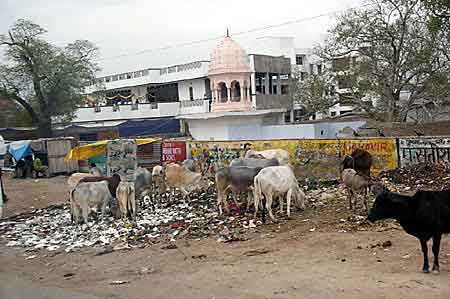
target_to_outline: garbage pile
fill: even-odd
[[[95,222],[91,216],[89,224],[76,225],[71,223],[70,209],[68,205],[60,205],[36,210],[29,214],[21,215],[0,223],[0,236],[7,241],[7,246],[39,249],[72,251],[79,248],[112,245],[120,247],[139,247],[143,244],[174,240],[180,238],[202,239],[212,235],[221,236],[224,241],[238,239],[240,234],[251,226],[257,226],[251,220],[254,215],[243,213],[238,207],[234,207],[235,215],[220,218],[216,209],[216,196],[214,192],[194,194],[190,199],[183,200],[179,194],[165,193],[157,200],[147,197],[142,201],[135,222],[114,219],[111,215],[103,219],[99,213]]]
[[[450,188],[450,163],[442,164],[420,163],[422,164],[413,165],[384,172],[379,176],[383,179],[388,181],[393,184],[402,186],[406,189],[418,189],[441,190]]]

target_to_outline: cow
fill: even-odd
[[[132,182],[127,182],[121,181],[117,189],[117,200],[119,209],[121,213],[123,219],[127,218],[129,214],[133,220],[136,216],[136,207],[135,188],[135,184]]]
[[[148,169],[142,167],[138,167],[135,172],[134,174],[135,182],[135,198],[136,202],[138,202],[140,198],[151,192],[152,184],[152,175]]]
[[[164,170],[162,166],[158,165],[157,165],[153,168],[152,173],[152,182],[154,190],[156,190],[158,193],[159,194],[165,191],[166,189],[164,178]]]
[[[92,177],[93,175],[89,173],[73,173],[69,178],[67,183],[70,187],[70,189],[73,189],[79,182],[82,178],[88,177]]]
[[[111,176],[87,176],[82,178],[78,183],[78,184],[82,183],[91,182],[96,182],[107,181],[110,193],[115,199],[116,195],[116,191],[119,184],[121,180],[121,178],[119,174],[116,173]]]
[[[174,163],[171,163],[165,166],[166,185],[169,187],[178,188],[182,193],[184,197],[188,197],[189,193],[196,189],[200,189],[202,190],[208,188],[208,183],[207,179],[204,179],[200,173],[193,172],[189,170],[184,167]]]
[[[193,172],[196,172],[197,170],[197,166],[195,161],[191,159],[187,159],[182,162],[182,166],[183,166],[189,170]]]
[[[359,196],[363,196],[363,202],[367,213],[368,209],[368,191],[371,185],[371,180],[367,177],[361,174],[358,174],[356,170],[348,168],[343,170],[341,174],[342,181],[346,188],[348,193],[349,207],[350,210],[353,210],[353,197],[357,200]],[[355,205],[357,204],[355,201]]]
[[[253,188],[254,177],[260,172],[262,168],[260,167],[232,166],[228,166],[230,167],[225,167],[218,170],[215,175],[215,180],[217,192],[217,205],[219,210],[219,214],[222,215],[223,213],[222,206],[224,207],[226,212],[229,213],[229,208],[226,200],[227,196],[230,191],[234,193],[247,193],[247,209],[248,211],[252,196]],[[238,205],[237,201],[235,197],[233,198],[237,206]]]
[[[362,149],[357,148],[350,155],[345,156],[342,162],[342,170],[348,169],[352,169],[356,170],[359,174],[362,174],[368,177],[370,177],[370,171],[373,161],[372,157],[370,153]]]
[[[254,167],[258,167],[263,168],[271,166],[279,166],[279,162],[276,158],[268,159],[249,158],[246,158],[242,159],[233,159],[229,166],[239,166]]]
[[[77,225],[79,222],[80,214],[82,214],[83,219],[86,224],[88,223],[88,216],[92,208],[93,209],[97,209],[101,207],[102,215],[104,217],[107,206],[110,204],[113,198],[110,192],[109,186],[107,181],[103,180],[103,181],[94,182],[80,183],[70,192],[70,203],[71,209],[72,219]]]
[[[259,158],[270,159],[274,158],[278,160],[280,166],[281,165],[285,165],[289,163],[289,154],[286,150],[278,149],[273,149],[269,150],[259,151],[249,150],[247,151],[244,158]]]
[[[374,204],[368,216],[369,222],[374,222],[379,220],[392,218],[398,221],[404,230],[409,234],[419,239],[424,259],[422,271],[429,274],[428,249],[427,242],[432,238],[433,240],[432,251],[434,255],[433,272],[439,273],[439,257],[440,243],[442,234],[446,234],[450,233],[450,190],[444,191],[418,191],[412,196],[405,196],[387,191],[382,193],[377,196]]]
[[[264,196],[266,200],[266,205],[269,215],[273,222],[277,222],[272,211],[272,203],[274,198],[278,197],[280,202],[280,212],[283,213],[283,201],[285,194],[287,198],[287,216],[290,217],[290,205],[293,196],[296,206],[303,211],[305,208],[305,194],[299,187],[298,182],[292,169],[290,166],[273,166],[262,169],[254,179],[254,192],[255,212],[254,216],[256,221],[257,214],[259,205],[262,200],[262,196]],[[265,221],[263,213],[263,222]]]

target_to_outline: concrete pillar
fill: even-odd
[[[270,85],[269,86],[270,79],[270,75],[271,74],[267,73],[265,75],[265,90],[264,94],[270,94],[270,89],[269,91]]]
[[[246,91],[247,89],[246,99],[247,101],[251,101],[250,89],[248,86],[247,88]]]
[[[277,89],[277,93],[275,94],[280,95],[281,95],[281,75],[279,74],[277,74],[277,79],[276,83]]]
[[[240,88],[240,101],[242,102],[244,99],[245,101],[244,88],[242,85]]]
[[[228,89],[228,95],[227,93],[228,98],[228,102],[232,101],[231,100],[231,89],[232,91],[231,87],[229,88]]]
[[[222,94],[221,89],[217,89],[217,102],[220,103],[222,99],[221,100],[221,96]]]
[[[292,108],[292,110],[290,112],[290,122],[293,123],[294,121],[294,108]]]

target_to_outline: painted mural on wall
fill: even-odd
[[[340,175],[340,162],[344,156],[350,153],[357,148],[361,148],[370,152],[374,159],[372,171],[373,175],[378,175],[382,170],[395,169],[398,165],[398,160],[396,142],[395,138],[373,138],[369,139],[315,139],[281,140],[247,141],[229,142],[225,141],[221,142],[207,142],[195,141],[189,142],[189,156],[207,166],[213,164],[218,167],[227,166],[234,159],[243,157],[248,149],[259,150],[273,149],[278,148],[287,150],[290,154],[290,163],[294,166],[297,177],[312,177],[326,179],[337,179]]]
[[[425,162],[434,163],[439,163],[450,162],[450,137],[436,138],[419,137],[417,138],[405,138],[399,139],[399,145],[400,165],[403,166],[412,165]]]
[[[118,173],[125,180],[130,182],[134,180],[134,173],[137,167],[137,143],[133,140],[114,140],[107,143],[107,175],[110,176],[115,173]]]

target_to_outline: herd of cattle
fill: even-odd
[[[450,234],[450,191],[419,191],[411,197],[392,193],[380,182],[369,176],[373,160],[369,153],[358,148],[350,155],[343,158],[341,179],[348,192],[349,208],[353,210],[353,201],[359,197],[363,197],[363,202],[370,222],[392,218],[397,220],[407,233],[419,238],[424,257],[423,272],[429,273],[427,243],[432,237],[434,258],[433,271],[439,271],[439,248],[442,234]],[[146,196],[156,196],[171,188],[178,188],[186,199],[193,190],[206,190],[209,186],[209,177],[200,173],[198,164],[192,160],[187,160],[180,164],[172,163],[162,166],[155,166],[152,171],[142,168],[136,169],[134,182],[123,181],[117,173],[110,177],[79,173],[74,174],[67,180],[71,187],[70,198],[72,221],[79,224],[81,216],[86,223],[92,209],[101,209],[103,216],[108,206],[116,206],[114,213],[117,217],[128,217],[135,218],[140,199]],[[237,206],[241,205],[237,199],[245,198],[247,202],[247,212],[254,205],[254,218],[261,207],[263,220],[267,211],[272,221],[276,222],[272,209],[273,200],[278,200],[281,214],[286,201],[286,213],[290,216],[292,199],[299,210],[305,209],[305,195],[296,178],[292,167],[289,163],[289,155],[287,151],[279,149],[262,151],[249,150],[242,159],[233,160],[230,165],[216,170],[214,176],[217,195],[217,208],[220,215],[229,211],[228,198],[230,192]],[[370,192],[376,196],[375,202],[369,212],[368,196]]]

